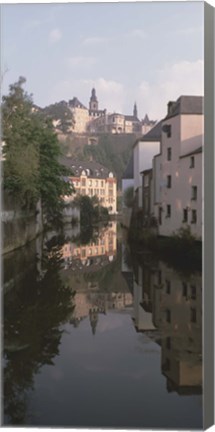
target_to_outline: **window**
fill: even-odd
[[[166,321],[170,323],[171,321],[171,312],[168,308],[166,311]]]
[[[104,182],[102,180],[101,182],[101,186],[103,189],[103,186]]]
[[[81,181],[81,185],[84,186],[86,186],[86,179],[82,179]]]
[[[168,204],[166,207],[166,217],[169,218],[171,217],[171,205]]]
[[[187,283],[186,282],[182,282],[182,288],[183,296],[186,297],[187,297]]]
[[[168,280],[166,280],[166,293],[169,294],[170,294],[171,290],[171,282]]]
[[[194,168],[195,166],[195,160],[194,156],[191,156],[190,159],[190,168]]]
[[[169,139],[171,136],[171,125],[168,125],[167,136]]]
[[[196,224],[197,222],[197,211],[196,210],[192,210],[192,217],[191,222],[192,224]]]
[[[158,215],[159,225],[163,224],[162,223],[162,207],[159,207],[159,213]]]
[[[190,311],[190,318],[191,322],[196,323],[196,309],[195,308],[191,308]]]
[[[171,349],[171,337],[167,337],[166,340],[166,347],[167,349]]]
[[[183,221],[182,222],[184,223],[188,221],[188,209],[186,208],[184,209],[183,210]]]
[[[172,157],[172,151],[171,147],[168,147],[167,150],[167,160],[170,161]]]
[[[160,269],[158,272],[158,284],[161,285],[162,281],[162,272]]]
[[[195,300],[196,298],[196,286],[195,285],[191,285],[191,299]]]
[[[197,186],[192,186],[191,200],[197,200]]]
[[[167,188],[171,188],[171,175],[168,175],[167,178]]]
[[[81,254],[82,258],[86,257],[86,250],[84,249],[82,249]]]

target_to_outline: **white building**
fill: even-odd
[[[153,162],[154,177],[155,181],[154,186],[155,200],[154,198],[155,214],[159,221],[159,235],[169,236],[183,227],[189,226],[193,235],[200,239],[202,235],[202,158],[203,132],[203,98],[199,96],[182,96],[175,102],[168,103],[168,113],[166,117],[162,122],[161,153],[155,156]]]
[[[134,163],[133,167],[134,177],[134,192],[137,196],[137,204],[139,208],[142,208],[143,203],[142,196],[142,177],[141,172],[152,168],[152,161],[154,156],[160,151],[161,129],[161,121],[141,138],[136,140],[133,147],[133,153]]]
[[[65,197],[65,200],[67,203],[72,202],[77,195],[87,195],[91,198],[95,196],[99,199],[99,203],[104,207],[108,209],[109,214],[117,214],[117,181],[112,172],[102,165],[92,161],[86,161],[74,160],[68,157],[66,158],[61,159],[63,164],[71,169],[73,174],[70,178],[76,192],[69,197]]]

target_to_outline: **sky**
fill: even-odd
[[[106,108],[108,112],[118,112],[129,115],[133,113],[134,102],[137,102],[138,116],[141,120],[147,112],[151,120],[159,120],[166,115],[167,103],[171,100],[175,100],[182,95],[203,95],[203,14],[204,2],[191,2],[95,3],[25,4],[2,4],[2,74],[3,78],[2,93],[7,95],[9,85],[17,81],[19,76],[23,76],[27,79],[26,90],[33,95],[34,103],[42,107],[63,100],[67,101],[75,96],[88,108],[92,86],[95,87],[100,109]]]

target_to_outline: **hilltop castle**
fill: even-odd
[[[127,115],[116,113],[107,113],[107,109],[100,110],[95,88],[92,88],[89,104],[89,109],[85,106],[75,97],[71,100],[69,100],[68,105],[73,114],[74,118],[73,132],[79,134],[87,132],[94,133],[109,133],[114,134],[127,133],[125,134],[134,133],[146,134],[155,124],[155,121],[150,121],[147,114],[143,120],[139,120],[138,117],[137,106],[135,102],[132,115]]]

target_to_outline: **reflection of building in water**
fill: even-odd
[[[167,377],[167,386],[169,391],[175,390],[181,394],[201,392],[202,378],[202,284],[201,275],[197,273],[186,277],[179,276],[174,270],[169,268],[160,261],[156,270],[146,266],[142,267],[139,266],[134,283],[134,321],[137,331],[144,331],[149,337],[153,337],[153,333],[149,330],[157,329],[158,334],[155,338],[159,339],[158,343],[161,345],[161,363],[162,373]]]
[[[75,308],[73,313],[71,322],[77,326],[80,321],[89,316],[89,318],[93,334],[95,334],[96,328],[98,321],[99,314],[106,314],[107,311],[115,309],[118,310],[122,310],[129,307],[133,304],[133,298],[130,292],[113,292],[109,293],[97,291],[92,291],[87,289],[83,292],[77,292],[74,298]]]
[[[91,240],[87,245],[82,245],[78,246],[74,243],[72,241],[65,244],[62,249],[63,256],[65,263],[65,267],[74,266],[74,271],[77,265],[80,271],[84,265],[88,267],[94,264],[102,265],[106,262],[111,262],[116,254],[117,240],[117,229],[116,222],[110,222],[108,227],[103,229],[98,232],[100,233],[95,233],[95,239]],[[101,260],[94,259],[100,257],[105,259]]]
[[[134,280],[133,290],[134,300],[134,316],[133,318],[135,327],[137,331],[148,330],[157,330],[153,322],[152,308],[151,303],[151,288],[150,283],[146,284],[145,281],[145,275],[147,274],[144,270],[139,265]]]

